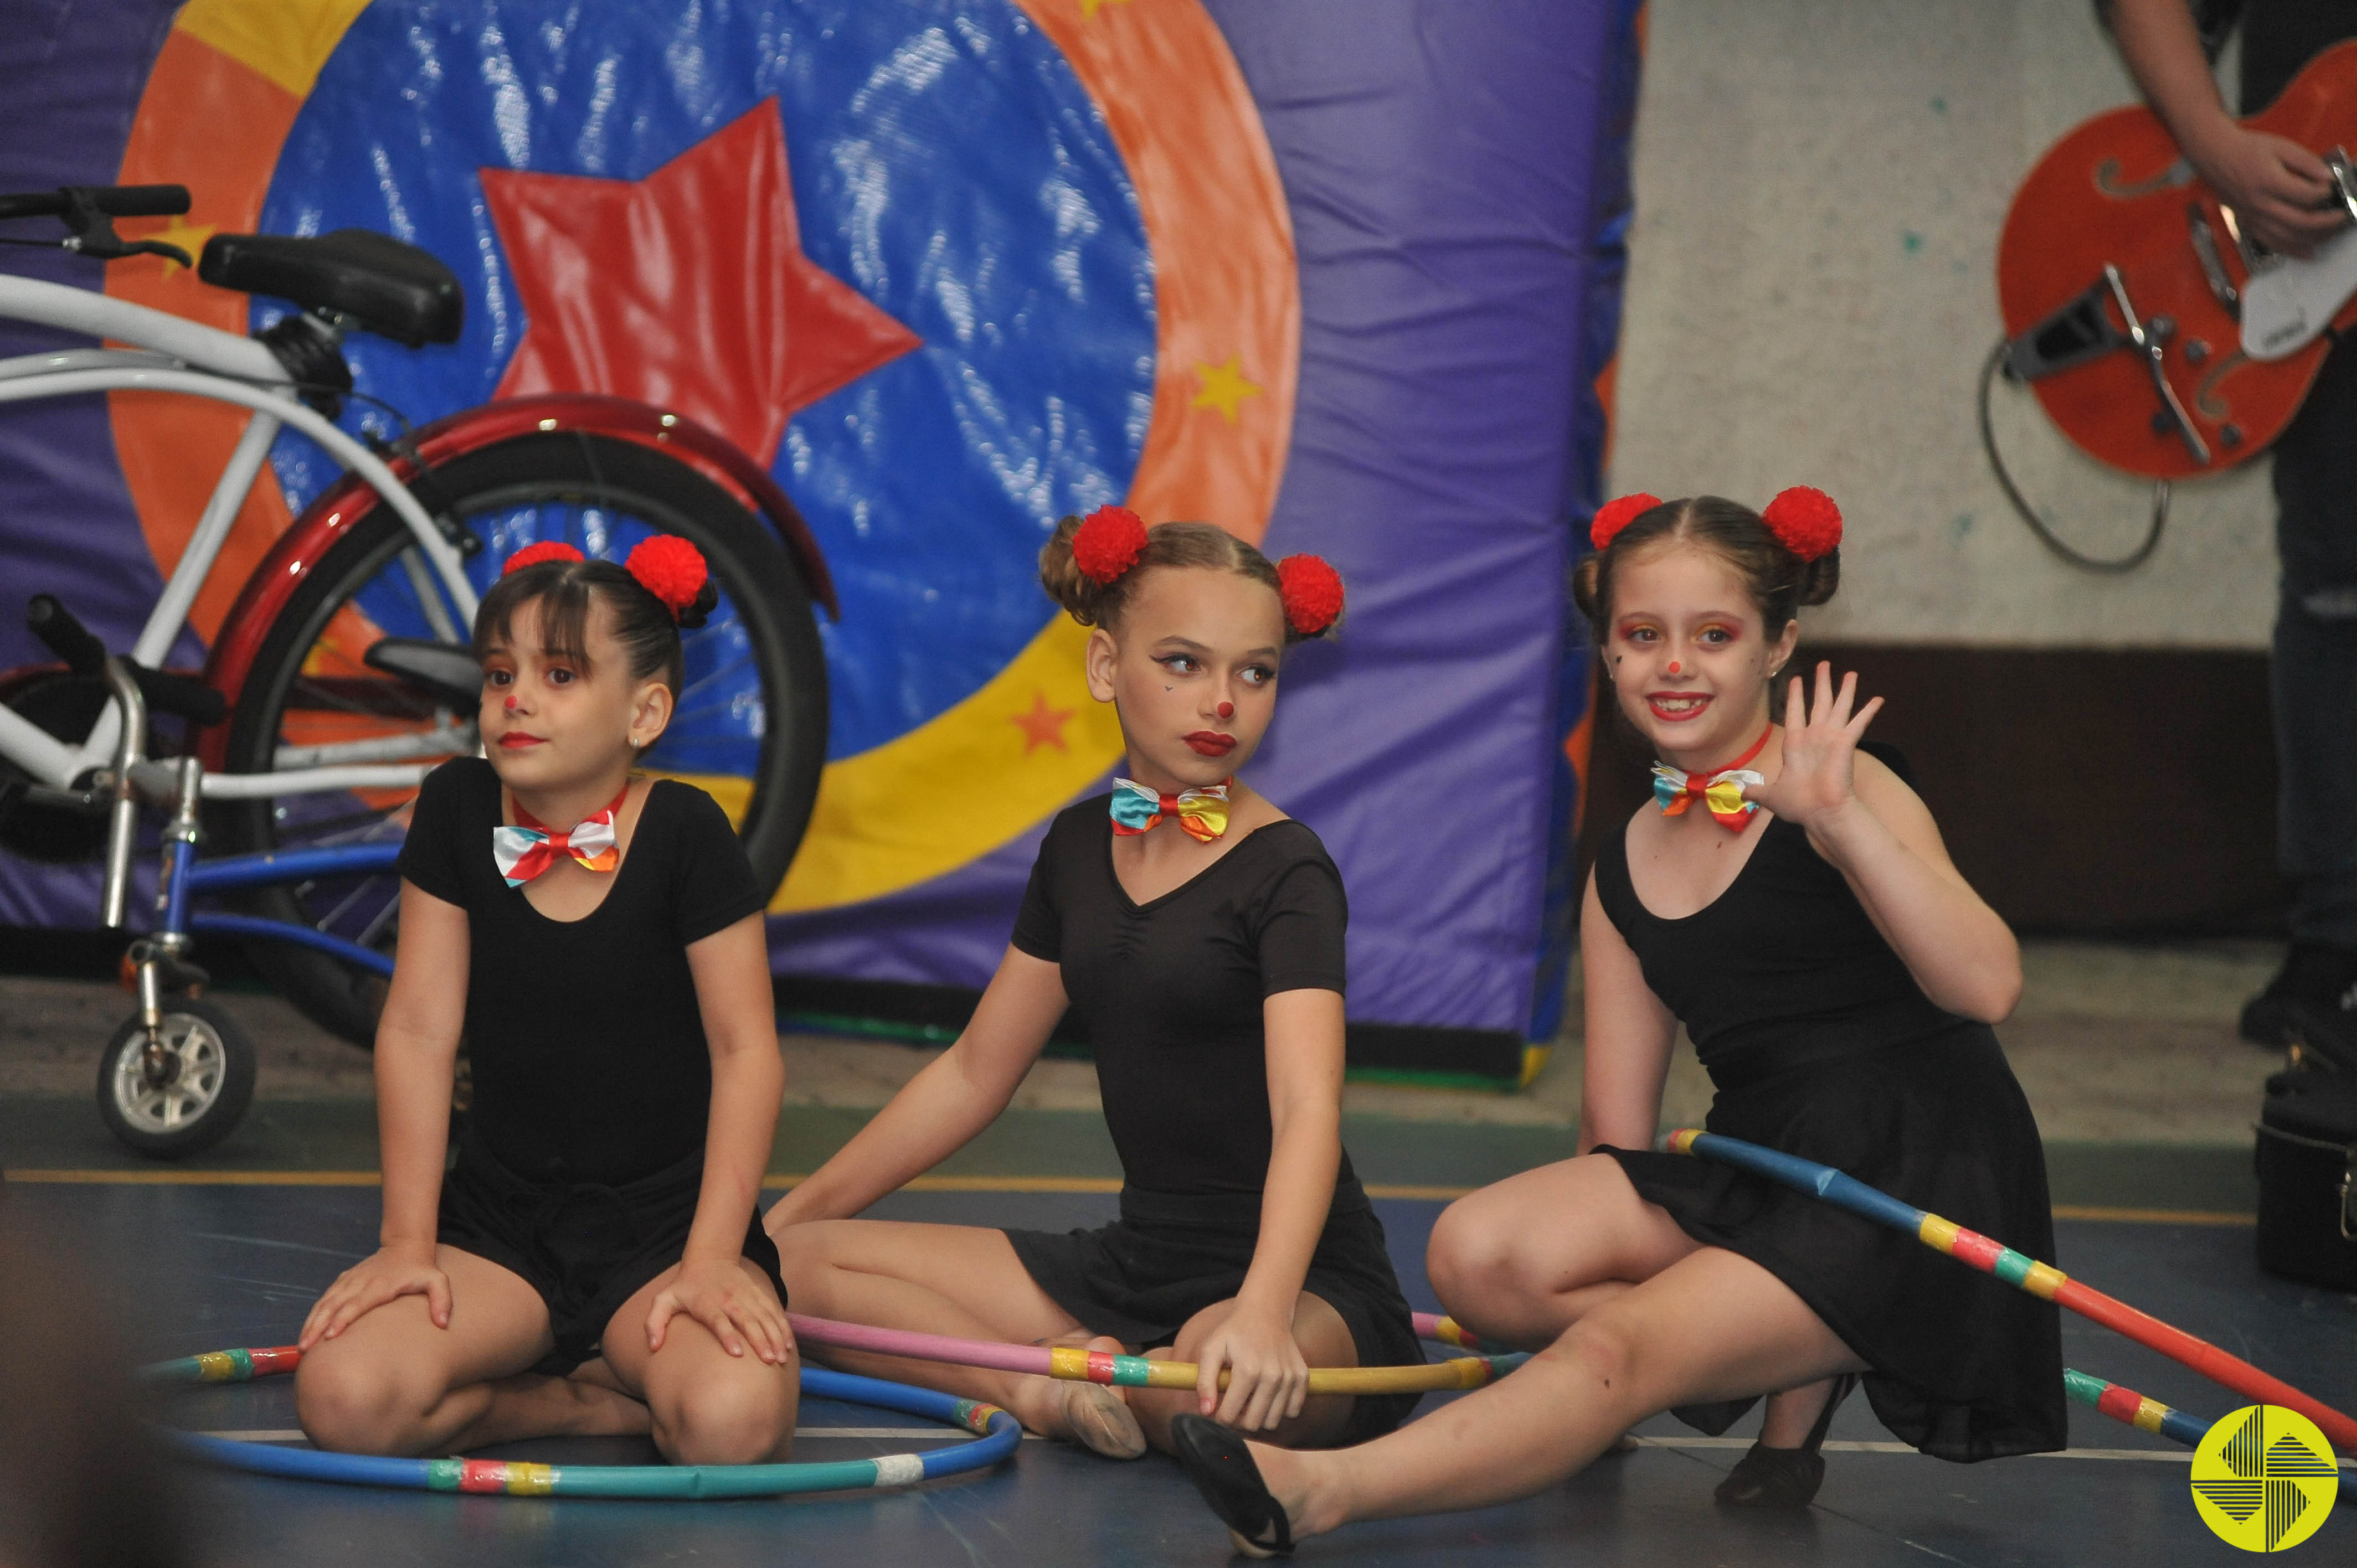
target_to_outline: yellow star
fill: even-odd
[[[1028,712],[1011,715],[1009,721],[1024,731],[1026,756],[1043,745],[1051,745],[1060,751],[1069,749],[1061,733],[1063,725],[1074,716],[1074,710],[1058,710],[1049,706],[1043,692],[1035,689],[1033,706]]]
[[[1224,363],[1217,365],[1199,362],[1196,371],[1201,388],[1191,401],[1191,407],[1216,407],[1232,424],[1237,421],[1239,405],[1244,399],[1260,394],[1264,389],[1245,377],[1242,371],[1240,355],[1232,354]]]
[[[1094,19],[1099,11],[1111,5],[1126,4],[1129,0],[1082,0],[1083,22]]]

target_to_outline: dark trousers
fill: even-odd
[[[2274,450],[2274,486],[2278,503],[2277,539],[2281,568],[2278,615],[2274,635],[2271,684],[2279,770],[2279,854],[2281,867],[2296,885],[2289,926],[2295,940],[2357,950],[2357,345],[2344,344],[2330,353],[2313,391]]]

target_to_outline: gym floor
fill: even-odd
[[[113,1145],[60,1063],[86,1080],[123,999],[100,985],[0,979],[0,1155],[7,1203],[102,1273],[124,1335],[143,1359],[289,1341],[318,1289],[374,1242],[374,1132],[361,1054],[304,1035],[267,997],[240,997],[265,1046],[262,1096],[231,1141],[187,1165],[150,1165]],[[2025,1018],[2003,1032],[2050,1135],[2062,1269],[2253,1361],[2344,1410],[2357,1406],[2357,1297],[2297,1286],[2260,1273],[2252,1262],[2247,1128],[2268,1058],[2231,1040],[2231,1004],[2264,957],[2207,950],[2186,955],[2035,956]],[[1858,1398],[1835,1419],[1824,1491],[1805,1513],[1768,1518],[1716,1508],[1710,1489],[1748,1444],[1756,1419],[1713,1441],[1663,1417],[1640,1429],[1644,1443],[1532,1499],[1476,1512],[1358,1526],[1305,1546],[1303,1560],[1367,1563],[2091,1563],[2236,1561],[2194,1516],[2184,1451],[2074,1406],[2070,1453],[1957,1467],[1898,1448]],[[222,1563],[605,1563],[888,1561],[899,1563],[1217,1563],[1230,1559],[1225,1534],[1166,1458],[1119,1466],[1060,1444],[1028,1441],[998,1470],[903,1490],[725,1503],[637,1503],[422,1495],[191,1471],[182,1490],[201,1560]],[[1436,1308],[1420,1266],[1426,1235],[1450,1195],[1568,1151],[1576,1106],[1577,1042],[1532,1092],[1507,1098],[1354,1085],[1344,1136],[1373,1190],[1411,1300]],[[877,1208],[879,1217],[1051,1227],[1098,1223],[1113,1214],[1117,1173],[1080,1064],[1049,1062],[1000,1124],[936,1174]],[[922,1057],[905,1047],[790,1038],[798,1089],[781,1123],[773,1188],[824,1157]],[[2065,1361],[2208,1418],[2244,1402],[2083,1321],[2065,1319]],[[796,1459],[842,1458],[920,1448],[953,1436],[903,1415],[816,1401],[804,1404]],[[287,1380],[176,1391],[167,1413],[187,1429],[278,1438],[295,1426]],[[521,1444],[486,1455],[572,1464],[653,1462],[643,1442]],[[2300,1550],[2319,1562],[2350,1560],[2357,1517],[2335,1517]]]

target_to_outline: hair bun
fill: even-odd
[[[1779,542],[1805,562],[1814,562],[1838,547],[1843,535],[1843,517],[1836,504],[1824,492],[1809,487],[1792,487],[1777,494],[1760,512],[1761,519]]]
[[[710,583],[705,559],[691,542],[672,534],[653,534],[634,547],[626,560],[625,570],[670,610],[684,626],[686,615],[710,607],[698,605]],[[697,613],[696,625],[702,625],[702,614]]]
[[[1660,499],[1649,493],[1636,492],[1611,499],[1598,509],[1591,522],[1590,534],[1591,542],[1598,550],[1604,549],[1636,517],[1663,504]]]
[[[543,541],[523,547],[511,553],[503,564],[501,575],[549,562],[577,563],[585,559],[583,553],[573,545],[558,541]]]
[[[1100,585],[1110,585],[1125,574],[1148,545],[1147,530],[1136,514],[1124,507],[1109,505],[1098,508],[1084,520],[1071,538],[1071,555],[1081,574]]]
[[[1333,567],[1319,555],[1297,553],[1276,563],[1280,596],[1288,626],[1298,637],[1314,637],[1329,628],[1340,615],[1345,597],[1342,581]]]

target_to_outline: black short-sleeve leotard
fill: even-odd
[[[1125,1174],[1119,1222],[1093,1232],[1007,1231],[1024,1265],[1048,1294],[1092,1330],[1143,1348],[1168,1343],[1193,1313],[1235,1294],[1252,1261],[1272,1143],[1262,1006],[1267,996],[1299,988],[1344,992],[1347,908],[1340,875],[1312,830],[1288,819],[1257,828],[1189,882],[1141,906],[1130,898],[1113,870],[1108,797],[1096,795],[1060,813],[1043,841],[1012,937],[1017,950],[1056,964],[1092,1043],[1105,1115]],[[1408,1309],[1385,1251],[1382,1229],[1344,1152],[1327,1222],[1303,1287],[1333,1305],[1351,1329],[1363,1365],[1421,1360]],[[1405,1417],[1414,1399],[1361,1399],[1349,1441],[1378,1434]]]
[[[407,882],[467,911],[470,949],[464,1026],[473,1094],[457,1165],[444,1181],[440,1240],[509,1267],[534,1284],[548,1302],[562,1356],[585,1360],[611,1312],[680,1255],[694,1213],[712,1095],[711,1058],[686,948],[760,909],[765,901],[741,844],[720,808],[705,792],[670,779],[651,784],[608,895],[588,916],[569,922],[544,916],[502,877],[492,853],[492,833],[502,819],[500,782],[487,760],[447,761],[425,779],[398,866]],[[755,1214],[746,1252],[775,1275],[775,1252]]]
[[[1625,832],[1609,833],[1598,846],[1594,885],[1604,912],[1638,958],[1648,985],[1684,1025],[1717,1090],[1705,1127],[1824,1164],[2036,1258],[2053,1258],[2053,1235],[2041,1144],[2033,1117],[1990,1026],[1943,1012],[1924,994],[1835,867],[1819,856],[1799,825],[1770,819],[1733,882],[1710,906],[1680,919],[1659,918],[1639,902],[1631,880]],[[1864,1383],[1877,1415],[1896,1434],[1933,1455],[1964,1461],[2061,1448],[2067,1442],[2057,1309],[1871,1222],[1725,1165],[1689,1156],[1609,1149],[1643,1197],[1664,1208],[1691,1237],[1756,1261],[1792,1289],[1870,1368]],[[1904,777],[1904,761],[1890,747],[1873,747]]]

